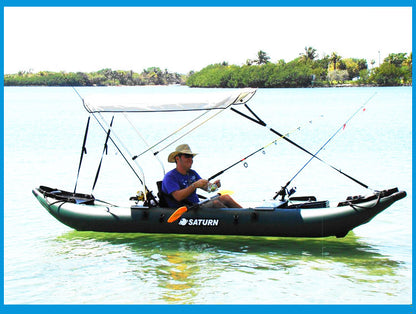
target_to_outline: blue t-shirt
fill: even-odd
[[[179,173],[176,168],[166,173],[166,174],[162,182],[162,191],[167,194],[171,195],[175,191],[183,189],[191,185],[195,182],[201,179],[201,178],[197,172],[191,169],[186,175]],[[184,205],[184,203],[178,202],[172,198],[167,197],[166,200],[169,206],[173,208],[179,207]],[[199,199],[195,191],[185,199],[193,204],[199,203]]]

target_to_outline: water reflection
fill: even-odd
[[[107,267],[123,267],[124,276],[131,280],[136,280],[143,291],[137,291],[137,300],[144,303],[203,303],[218,302],[208,297],[201,299],[202,291],[211,287],[220,294],[229,293],[230,289],[239,289],[238,285],[264,281],[269,284],[287,285],[288,278],[295,278],[306,273],[315,281],[325,280],[322,275],[328,276],[332,280],[348,282],[352,285],[369,284],[368,290],[375,290],[374,284],[387,285],[400,280],[396,273],[400,269],[401,263],[379,253],[375,247],[367,244],[352,234],[343,239],[328,238],[320,239],[274,238],[256,237],[141,234],[98,233],[70,231],[54,240],[58,251],[68,259],[93,257],[106,259]],[[146,299],[138,297],[146,291]],[[113,257],[110,263],[108,256]],[[123,266],[127,260],[128,266]]]

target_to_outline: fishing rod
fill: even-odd
[[[239,111],[232,107],[231,110],[252,121],[262,126],[267,127],[271,132],[280,136],[285,140],[308,154],[314,158],[329,166],[333,169],[347,177],[357,183],[366,188],[368,188],[368,186],[361,182],[344,173],[340,170],[331,165],[320,158],[303,147],[291,140],[287,137],[285,137],[280,133],[272,128],[267,126],[267,124],[262,120],[245,104],[245,106],[249,111],[255,118],[249,116]],[[327,142],[329,142],[340,130],[340,129],[345,128],[346,124],[373,98],[377,93],[376,91],[371,97],[367,99],[361,107],[355,112]],[[326,145],[327,143],[323,144]]]
[[[181,139],[195,130],[210,120],[216,116],[221,113],[229,107],[225,107],[208,118],[197,125],[193,128],[176,139],[158,151],[153,154],[156,155]]]
[[[234,100],[225,107],[221,109],[216,113],[205,120],[187,132],[171,142],[158,151],[154,152],[152,151],[155,156],[178,141],[198,128],[213,118],[227,109],[231,106],[235,104],[240,104],[246,102],[251,99],[255,92],[249,92],[251,91],[239,94]],[[147,152],[151,150],[185,128],[201,118],[206,114],[212,110],[208,108],[208,110],[204,112],[172,133],[156,143],[141,153],[137,155],[133,156],[133,161],[134,160]],[[245,98],[251,94],[251,96],[246,101]]]
[[[286,194],[286,190],[288,186],[299,174],[311,161],[315,158],[319,160],[330,167],[338,172],[343,175],[367,189],[369,189],[369,186],[365,184],[336,168],[318,157],[317,156],[322,149],[342,130],[346,127],[347,123],[359,112],[363,109],[366,105],[377,93],[376,91],[370,98],[351,115],[336,131],[317,151],[301,168],[286,184],[272,199],[276,199],[280,194],[282,197],[282,201]]]
[[[226,168],[220,171],[207,179],[209,181],[213,179],[242,162],[246,160],[259,152],[263,151],[269,146],[273,144],[277,144],[278,141],[287,137],[291,134],[296,131],[300,131],[303,127],[304,125],[313,123],[313,120],[310,120],[302,126],[299,126],[290,131],[276,139],[262,147],[253,152],[245,157]],[[322,115],[319,117],[323,117]]]
[[[159,152],[153,152],[153,149],[177,133],[202,117],[210,111],[205,111],[200,115],[193,119],[176,130],[172,133],[151,146],[147,149],[141,153],[132,157],[133,161],[134,160],[141,156],[150,151],[156,156]]]

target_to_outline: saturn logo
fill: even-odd
[[[181,218],[181,219],[178,224],[182,226],[185,226],[187,224],[188,220],[185,218]]]
[[[219,220],[217,219],[191,219],[181,218],[181,220],[177,223],[181,226],[218,226],[219,224]]]

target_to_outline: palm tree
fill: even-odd
[[[336,54],[338,53],[334,52],[333,52],[331,56],[331,59],[330,59],[333,64],[334,64],[334,70],[336,70],[336,66],[337,62],[341,61],[342,57]]]
[[[407,53],[390,53],[387,58],[384,59],[384,62],[395,65],[395,66],[400,67],[407,58],[407,56],[406,58]]]
[[[257,55],[258,59],[256,61],[258,65],[265,64],[269,62],[270,57],[266,55],[268,54],[267,53],[261,50],[260,50]]]
[[[317,50],[312,47],[305,47],[305,52],[302,56],[302,57],[304,61],[309,61],[307,60],[313,61],[317,56]]]

